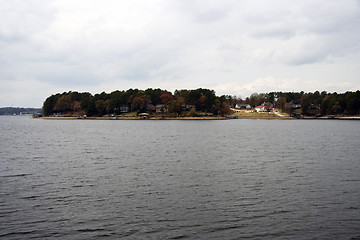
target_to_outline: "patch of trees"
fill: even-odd
[[[352,115],[356,115],[360,113],[360,91],[355,91],[357,92],[347,92],[343,94],[340,94],[334,93],[322,99],[321,106],[321,110],[323,114],[335,114]]]
[[[93,95],[87,92],[71,92],[58,93],[47,98],[43,105],[43,114],[46,116],[54,114],[72,114],[94,116],[100,116],[110,114],[120,114],[126,112],[146,112],[151,113],[156,111],[160,107],[162,112],[175,115],[182,115],[191,109],[198,111],[222,116],[230,114],[230,107],[235,107],[235,105],[244,103],[254,107],[263,104],[270,104],[274,107],[279,109],[283,112],[292,113],[299,113],[310,116],[319,115],[356,115],[360,114],[360,91],[342,93],[312,92],[307,93],[303,92],[284,92],[254,93],[249,97],[243,99],[228,95],[216,96],[214,90],[200,88],[193,90],[177,90],[173,93],[166,90],[149,88],[145,90],[131,89],[124,91],[117,90],[110,93],[101,92],[103,93]]]
[[[283,112],[292,113],[297,112],[306,115],[311,116],[320,114],[325,115],[355,115],[360,114],[360,91],[341,93],[342,94],[334,93],[328,93],[324,91],[320,93],[319,91],[306,93],[302,92],[281,92],[259,93],[261,94],[253,93],[250,97],[242,101],[253,106],[253,107],[267,102],[272,103],[275,107],[280,109]]]
[[[195,90],[177,90],[173,93],[166,90],[149,88],[145,90],[131,89],[124,91],[114,91],[110,93],[101,92],[103,93],[93,95],[87,92],[71,92],[58,93],[47,98],[43,105],[43,114],[47,116],[55,114],[74,114],[81,115],[85,114],[89,116],[101,116],[109,114],[120,114],[126,112],[146,112],[150,113],[155,111],[160,108],[162,112],[177,115],[181,115],[190,109],[202,112],[209,113],[216,115],[226,115],[230,113],[230,105],[234,100],[229,96],[216,96],[214,90],[200,88]]]

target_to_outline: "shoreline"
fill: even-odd
[[[305,117],[301,119],[290,117],[268,117],[251,116],[217,117],[206,116],[202,117],[151,117],[145,118],[141,116],[131,117],[120,117],[122,116],[114,117],[89,117],[83,118],[85,117],[59,116],[56,117],[52,116],[47,117],[33,117],[33,118],[49,120],[225,120],[238,119],[267,120],[360,120],[360,117],[356,116],[338,117],[331,118],[325,117]]]
[[[302,119],[309,120],[360,120],[360,117],[358,116],[344,116],[340,117],[335,117],[331,118],[327,117],[305,117]]]
[[[145,118],[141,116],[131,117],[123,117],[119,116],[121,117],[88,117],[84,118],[80,117],[38,117],[39,119],[54,120],[226,120],[230,118],[222,117],[208,117],[210,116],[204,117],[153,117]]]

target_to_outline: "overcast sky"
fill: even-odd
[[[159,88],[170,90],[205,88],[214,89],[217,95],[228,94],[245,98],[254,92],[287,91],[314,91],[343,92],[360,90],[360,0],[354,0],[217,0],[25,0],[0,0],[0,106],[41,107],[45,99],[52,94],[67,91],[87,91],[92,93],[109,92],[116,90]]]

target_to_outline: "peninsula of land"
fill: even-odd
[[[34,116],[48,119],[109,119],[113,120],[120,119],[144,119],[159,120],[168,119],[191,120],[213,120],[234,118],[247,119],[359,119],[360,103],[360,91],[354,92],[347,92],[342,94],[322,92],[307,93],[301,92],[277,92],[254,94],[244,99],[234,96],[227,95],[217,96],[214,90],[200,88],[193,90],[177,90],[173,93],[166,90],[149,88],[145,90],[131,89],[124,91],[114,91],[110,93],[102,93],[93,95],[87,92],[80,93],[71,91],[52,95],[45,100],[42,108],[43,114]]]

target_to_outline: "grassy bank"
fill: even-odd
[[[231,115],[240,119],[293,119],[288,115],[284,114],[280,114],[264,112],[248,112],[244,111],[242,112],[238,112],[234,113]]]

